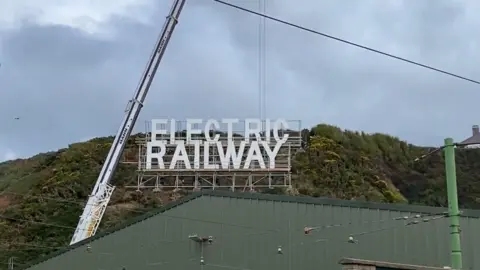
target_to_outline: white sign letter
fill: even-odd
[[[194,169],[199,169],[200,167],[200,141],[195,141],[194,146]]]
[[[257,119],[246,119],[245,122],[245,132],[244,137],[245,135],[245,141],[248,143],[250,139],[251,134],[254,134],[257,142],[261,141],[260,133],[261,131],[261,120]]]
[[[192,134],[199,135],[201,134],[202,130],[198,128],[198,124],[199,126],[202,122],[202,120],[200,119],[187,119],[186,126],[186,144],[191,144],[198,140],[191,140]]]
[[[265,163],[261,154],[261,153],[258,141],[252,141],[247,157],[245,161],[244,169],[249,169],[251,164],[252,160],[257,160],[261,169],[265,169],[266,168]]]
[[[151,171],[152,167],[152,159],[156,159],[158,163],[159,168],[161,169],[165,169],[163,160],[163,156],[164,156],[166,151],[165,142],[161,141],[154,141],[150,142],[147,142],[146,164],[146,169]],[[153,152],[154,147],[159,149],[159,151],[157,151]]]
[[[213,119],[209,119],[206,123],[204,133],[205,133],[205,137],[207,142],[211,142],[218,141],[220,136],[220,134],[215,134],[214,138],[212,139],[210,135],[210,131],[215,131],[219,129],[220,127],[220,125],[218,121]],[[213,129],[212,127],[213,125]]]
[[[170,122],[170,144],[174,144],[175,143],[176,131],[177,131],[176,128],[176,123],[175,119],[171,119]]]
[[[233,139],[233,125],[234,123],[238,123],[240,121],[237,119],[222,119],[222,123],[226,123],[227,125],[227,135],[228,141],[234,140]]]
[[[211,164],[210,162],[210,158],[209,154],[212,143],[208,142],[204,142],[204,169],[214,169],[216,168],[215,164]]]
[[[227,149],[226,150],[224,154],[223,147],[223,146],[221,142],[217,142],[217,146],[222,168],[225,169],[231,169],[229,165],[231,160],[233,164],[233,169],[240,169],[242,159],[246,143],[243,141],[240,142],[238,153],[236,153],[236,151],[235,146],[233,141],[228,141]]]
[[[288,123],[283,119],[277,119],[275,123],[274,122],[273,133],[274,137],[277,142],[281,141],[284,143],[286,142],[289,136],[289,134],[284,134],[282,139],[279,138],[279,130],[284,130],[284,131],[288,129]]]
[[[178,161],[183,161],[185,165],[185,169],[191,169],[191,165],[189,159],[188,160],[188,155],[185,148],[185,144],[184,141],[178,141],[177,144],[173,157],[170,164],[169,169],[171,170],[175,169],[176,165]]]
[[[270,169],[274,169],[275,167],[275,160],[278,153],[280,149],[284,142],[280,141],[278,142],[277,142],[273,150],[271,150],[268,143],[266,142],[262,142],[262,144],[269,158],[269,167]]]
[[[271,124],[270,119],[266,119],[265,122],[265,131],[264,129],[265,135],[265,141],[269,143],[270,143],[271,137]]]
[[[151,141],[157,141],[157,135],[166,135],[167,133],[167,126],[168,120],[166,119],[152,119],[151,122]],[[163,140],[161,140],[165,142],[167,141]],[[159,126],[160,124],[160,128]]]

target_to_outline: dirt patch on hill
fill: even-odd
[[[11,201],[8,197],[4,195],[0,195],[0,211],[4,210],[8,207],[9,207]]]

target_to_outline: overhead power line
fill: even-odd
[[[0,219],[1,219],[18,222],[23,222],[28,223],[45,226],[49,227],[53,227],[67,229],[75,229],[75,227],[62,225],[60,224],[49,223],[43,222],[17,218],[0,215]]]
[[[271,232],[278,232],[278,230],[269,228],[254,227],[250,226],[234,224],[222,222],[218,222],[207,220],[195,218],[177,216],[161,213],[160,215],[168,218],[175,219],[208,223],[229,226],[242,228],[259,230]],[[48,227],[52,227],[68,229],[75,229],[75,227],[67,225],[38,221],[29,220],[15,217],[6,216],[0,214],[0,219],[34,224]],[[7,191],[0,193],[0,195],[5,194],[24,197],[32,198],[42,200],[49,200],[56,201],[62,203],[80,204],[79,201],[57,198],[47,196],[43,196],[24,194],[13,192]],[[140,214],[147,214],[154,210],[159,208],[145,209],[146,210],[124,208],[123,210],[128,212],[132,212]]]
[[[313,241],[302,241],[298,243],[292,243],[286,247],[291,249],[310,244],[315,244],[335,241],[344,242],[348,239],[347,243],[356,244],[359,240],[354,237],[381,232],[382,231],[393,230],[402,227],[408,227],[421,223],[417,220],[384,228],[352,234],[351,233],[349,239],[332,238],[320,239],[316,239]],[[25,246],[28,248],[16,249],[0,249],[5,252],[28,252],[36,250],[51,250],[49,251],[58,250],[69,250],[73,248],[70,246],[60,246],[48,245],[50,246],[22,243],[10,243],[6,242],[4,243],[0,243],[0,247],[2,244],[11,248],[13,246]],[[193,260],[198,259],[201,264],[230,269],[238,269],[245,270],[245,269],[227,265],[206,264],[204,260],[203,248],[199,258],[192,257],[188,260]],[[86,252],[104,255],[111,255],[115,256],[118,254],[109,252],[108,253],[102,252],[98,252],[95,247],[88,244],[86,244]],[[267,234],[273,232],[262,232],[260,233],[250,233],[238,235],[229,235],[226,237],[239,237],[243,238],[249,235],[256,235],[257,238],[259,234]],[[146,265],[151,266],[156,265],[171,264],[172,262],[161,260],[162,261],[151,262]],[[422,222],[427,222],[440,219],[447,216],[439,216],[428,219],[423,219]],[[189,239],[183,239],[185,240],[173,241],[169,241],[167,244],[177,243],[187,241],[192,241]],[[282,254],[282,245],[278,245],[278,254]],[[29,265],[27,264],[22,264],[16,263],[16,265]],[[404,217],[400,219],[403,220],[410,218]],[[221,237],[221,239],[225,239],[225,237]],[[417,219],[420,216],[416,215]]]
[[[291,232],[298,231],[303,231],[303,234],[310,235],[312,231],[321,231],[334,228],[356,226],[389,222],[394,222],[393,226],[389,226],[382,228],[355,233],[351,232],[345,234],[349,237],[348,241],[353,243],[358,241],[354,238],[361,236],[378,233],[378,232],[385,231],[394,230],[401,227],[405,227],[431,221],[438,219],[447,217],[449,215],[445,213],[432,213],[428,214],[424,213],[410,216],[400,216],[379,220],[371,220],[358,223],[359,222],[348,222],[340,224],[326,224],[302,228],[292,228],[287,230]],[[160,215],[168,218],[208,223],[219,224],[229,226],[240,227],[253,229],[257,232],[251,233],[241,234],[242,237],[253,236],[275,233],[281,233],[282,230],[271,228],[264,228],[230,224],[226,223],[187,217],[173,216],[163,213],[159,214]],[[74,227],[65,225],[46,222],[35,221],[11,217],[0,215],[0,219],[34,224],[48,227],[52,227],[68,229],[75,229]],[[66,203],[72,203],[77,204],[77,201],[51,197],[30,195],[11,192],[4,192],[1,194],[7,194],[21,196],[27,196],[30,198],[37,198],[43,200],[51,200]],[[302,242],[294,245],[294,246],[307,244],[314,244],[319,242],[334,241],[345,241],[345,239],[325,239],[323,238],[312,241]],[[133,210],[134,212],[146,214],[147,212],[130,209],[124,209],[127,211]],[[70,248],[67,246],[58,246],[53,249],[64,248]],[[35,249],[40,249],[43,247],[34,245]],[[225,237],[233,237],[238,235],[233,234]],[[15,243],[2,243],[9,245],[15,245]],[[400,223],[395,223],[399,221],[405,221]]]
[[[433,221],[445,218],[449,215],[427,215],[431,218],[422,218],[421,220],[417,219],[422,216],[416,215],[411,217],[405,217],[398,219],[393,220],[406,220],[409,218],[416,218],[415,220],[407,221],[406,222],[382,228],[365,231],[354,233],[349,234],[348,241],[350,243],[358,243],[358,237],[377,233],[386,231],[390,231],[402,228],[402,227],[407,228],[415,225]],[[314,241],[306,242],[301,242],[295,245],[300,245],[322,243],[334,241],[338,241],[342,242],[347,239],[341,238],[336,237],[334,238],[325,238],[315,239]],[[308,235],[311,233],[306,230],[306,234]],[[313,229],[311,228],[305,228],[308,229]]]
[[[371,225],[372,224],[377,224],[398,221],[410,221],[406,224],[413,223],[418,223],[420,219],[423,222],[428,222],[430,217],[434,217],[441,216],[443,217],[448,215],[448,213],[433,213],[429,214],[417,214],[409,216],[401,216],[390,218],[379,220],[371,220],[360,222],[356,221],[352,221],[347,223],[339,224],[332,224],[320,225],[312,227],[304,227],[304,234],[309,234],[313,231],[323,230],[333,228],[343,227],[350,226],[359,226],[367,224]]]
[[[480,81],[475,80],[459,75],[424,64],[401,57],[385,52],[363,45],[337,37],[321,32],[290,22],[258,12],[245,8],[220,0],[213,0],[213,1],[248,13],[266,18],[266,19],[290,26],[297,29],[308,32],[347,44],[359,48],[372,52],[398,60],[421,67],[431,70],[453,77],[467,81],[472,82],[470,83],[480,84]]]
[[[307,234],[312,231],[316,231],[344,227],[351,227],[363,225],[370,225],[404,220],[418,220],[440,215],[443,216],[449,213],[441,212],[443,213],[423,213],[407,216],[398,216],[390,218],[378,220],[371,220],[360,222],[356,221],[346,222],[347,223],[325,224],[293,229],[295,231],[302,231]],[[169,218],[200,222],[210,223],[252,229],[267,231],[278,232],[277,229],[246,226],[221,222],[216,222],[208,220],[187,217],[173,216],[163,213],[161,215]],[[6,194],[16,196],[42,200],[49,200],[58,202],[82,205],[83,203],[79,201],[47,196],[32,195],[6,191],[0,194]],[[66,225],[41,222],[37,221],[33,221],[0,215],[0,219],[29,223],[47,226],[47,227],[68,228],[74,229],[73,227]],[[157,208],[147,209],[135,209],[125,208],[124,211],[137,213],[140,214],[146,214],[156,209]]]
[[[398,218],[393,220],[406,220],[410,218],[416,218],[416,220],[409,221],[404,223],[396,224],[392,226],[354,233],[345,234],[353,239],[355,237],[386,231],[397,229],[403,227],[407,227],[419,224],[433,221],[447,217],[447,215],[428,215],[424,216],[416,215],[415,216]],[[10,242],[0,242],[0,250],[11,251],[25,250],[62,249],[71,249],[71,246],[65,246],[61,245],[57,246],[49,245],[40,245],[28,243]],[[282,231],[273,230],[267,231],[261,229],[252,233],[230,234],[216,238],[223,239],[234,237],[240,237],[245,238],[249,236],[257,237],[262,235],[266,235],[274,233],[282,233]],[[327,238],[317,239],[313,241],[307,242],[302,241],[302,242],[290,246],[293,247],[310,243],[314,243],[330,241],[336,241],[343,242],[348,239],[335,237],[336,238]],[[190,239],[182,239],[184,240],[168,241],[159,241],[168,244],[190,241]],[[9,249],[4,247],[11,247],[14,246],[25,246],[29,248],[17,249]],[[43,225],[57,227],[56,224],[43,223]],[[283,233],[292,231],[292,230],[283,231]],[[17,220],[21,222],[26,220]],[[317,229],[320,227],[312,228],[313,229]],[[420,220],[417,218],[423,218]],[[310,233],[306,234],[310,236]],[[430,218],[425,218],[427,216]]]
[[[427,153],[418,157],[414,159],[414,162],[416,162],[426,158],[446,148],[445,144],[444,146],[442,146],[435,148]],[[456,147],[467,147],[471,145],[476,145],[480,143],[476,142],[472,142],[470,143],[454,143],[453,145]]]
[[[300,229],[306,234],[310,235],[310,231],[319,231],[332,228],[355,226],[371,223],[376,223],[406,221],[382,228],[354,233],[345,232],[345,238],[341,237],[313,239],[307,239],[298,243],[292,243],[287,247],[292,248],[305,245],[332,242],[338,242],[359,243],[357,237],[373,234],[384,231],[394,230],[403,227],[408,227],[427,222],[447,217],[445,213],[433,213],[431,214],[418,214],[410,216],[401,216],[378,220],[367,221],[358,223],[356,222],[349,222],[341,224],[332,224],[318,225],[314,227]],[[247,233],[222,235],[219,239],[224,239],[232,237],[238,238],[255,237],[266,235],[298,231],[298,228],[293,228],[286,231],[272,228],[264,228],[245,226],[186,217],[173,216],[163,213],[159,214],[159,215],[174,219],[188,220],[239,227],[254,229],[256,232]],[[23,252],[39,250],[68,250],[72,248],[71,246],[55,245],[39,245],[31,243],[5,242],[0,242],[0,250],[4,252]],[[34,221],[3,216],[0,215],[0,219],[4,219],[13,221],[30,223],[50,227],[74,229],[74,227],[51,223]],[[12,192],[4,192],[1,194],[6,194],[22,196],[26,196],[30,198],[34,198],[52,200],[65,203],[79,203],[76,201],[50,197],[29,195]],[[87,251],[105,255],[115,255],[112,253],[99,253],[94,251],[95,248],[87,245]],[[183,239],[175,241],[159,241],[168,244],[190,241],[190,239]],[[171,262],[162,261],[148,265],[168,264]],[[211,266],[223,267],[232,269],[235,267],[218,265]],[[14,246],[21,246],[21,248],[11,248]],[[281,246],[277,247],[281,250]]]

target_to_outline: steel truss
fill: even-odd
[[[137,177],[137,184],[124,186],[128,188],[134,188],[139,192],[145,189],[150,189],[156,192],[161,192],[166,190],[175,192],[183,190],[188,190],[199,191],[203,189],[228,189],[232,191],[246,191],[253,192],[259,189],[269,188],[272,189],[277,187],[292,188],[291,176],[291,172],[276,172],[242,171],[236,172],[214,171],[206,171],[184,172],[177,171],[165,172],[139,171]]]

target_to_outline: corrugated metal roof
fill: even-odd
[[[205,191],[193,193],[164,207],[154,210],[146,214],[128,221],[120,225],[105,232],[96,235],[90,238],[34,262],[23,269],[27,269],[33,266],[63,254],[71,250],[76,249],[98,239],[155,216],[170,210],[191,201],[203,196],[235,198],[239,199],[260,200],[278,202],[282,202],[312,205],[322,205],[369,209],[404,212],[431,214],[438,214],[445,213],[447,209],[443,208],[402,204],[392,204],[356,201],[351,201],[323,198],[317,198],[297,196],[289,196],[275,195],[256,193],[244,193],[221,191]],[[480,218],[480,210],[462,210],[462,216],[474,218]]]

